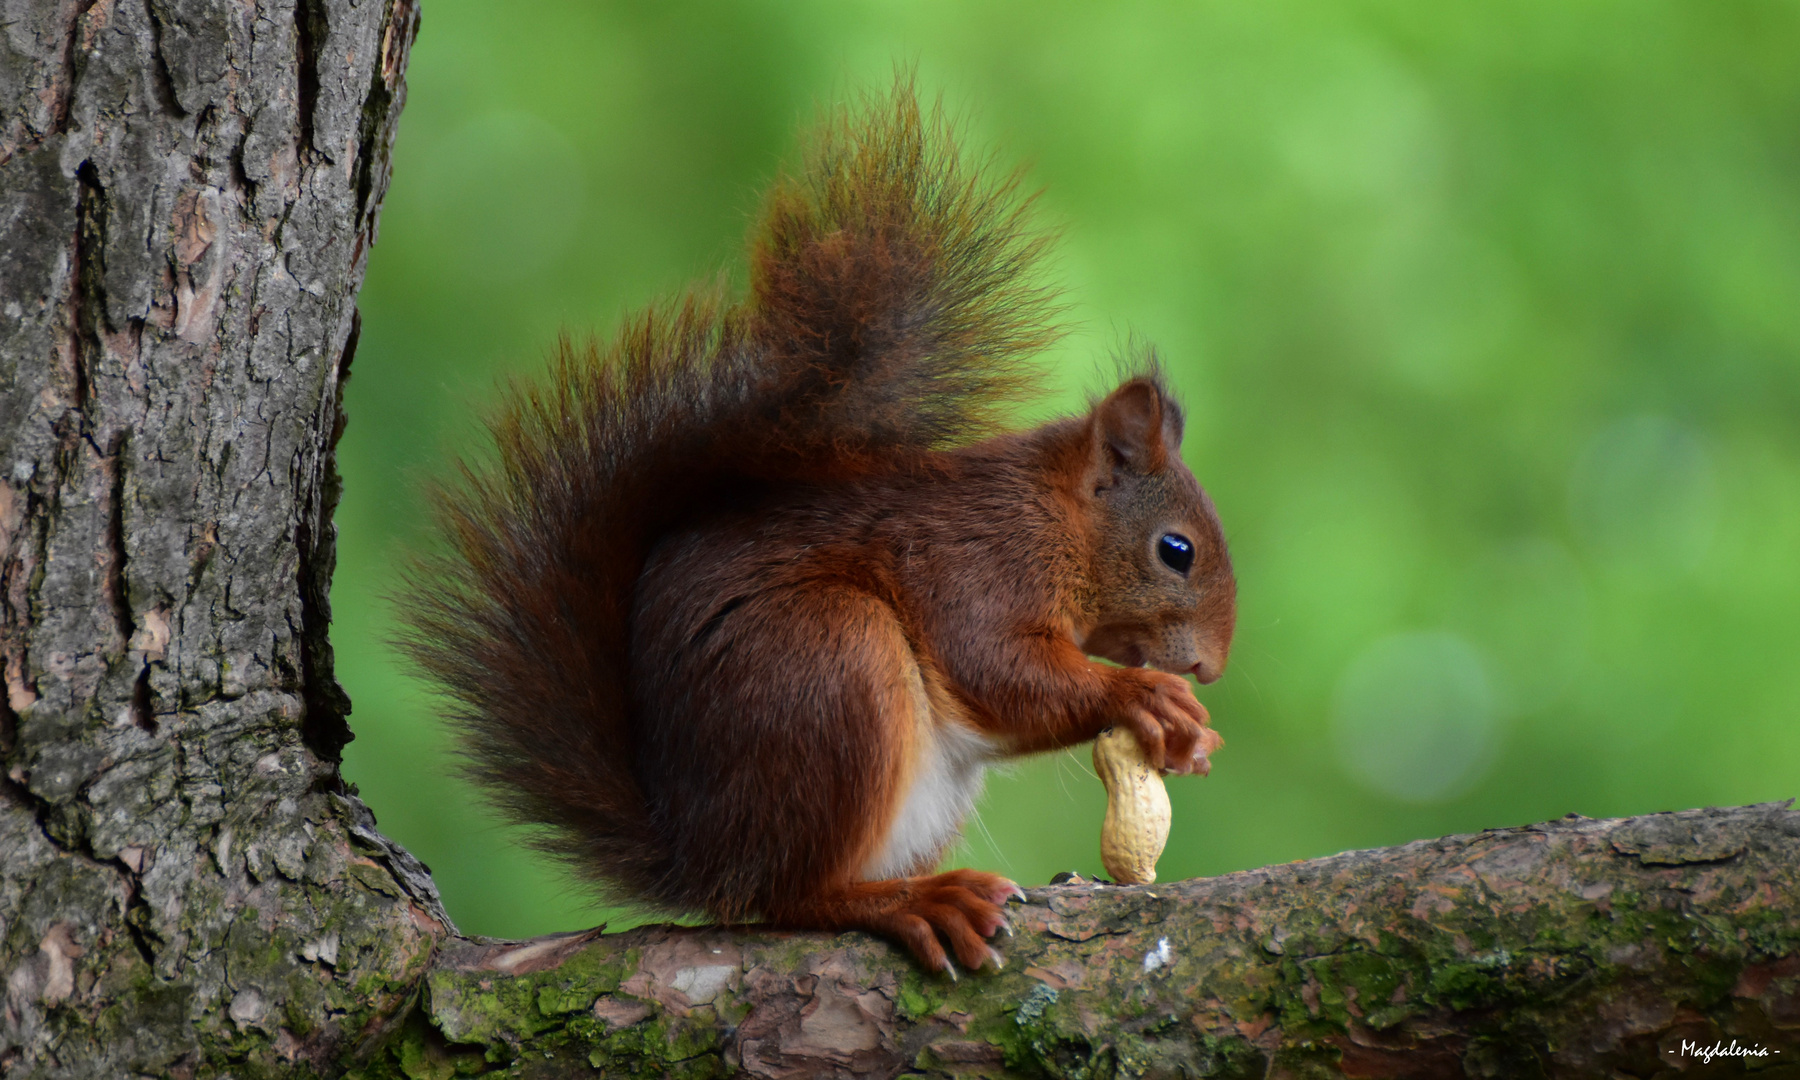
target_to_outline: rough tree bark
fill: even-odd
[[[344,793],[335,764],[349,731],[326,637],[340,388],[356,343],[354,300],[374,233],[416,20],[413,0],[4,0],[0,38],[0,632],[6,693],[0,728],[6,778],[0,782],[0,1071],[9,1076],[183,1075],[329,1063],[378,1038],[409,999],[446,922],[418,865],[373,832],[367,812]]]
[[[1577,818],[1343,855],[1202,880],[1134,887],[1074,883],[1035,890],[1013,910],[1006,969],[949,980],[925,977],[893,949],[855,934],[835,938],[664,926],[521,943],[449,943],[432,963],[420,1020],[391,1044],[392,1061],[417,1077],[446,1077],[504,1064],[517,1076],[623,1075],[679,1077],[869,1075],[1113,1077],[1592,1077],[1714,1075],[1800,1076],[1800,814],[1783,804],[1604,821]],[[1734,1044],[1750,1057],[1704,1054]]]
[[[660,927],[505,944],[457,938],[422,867],[382,837],[336,771],[348,730],[326,636],[340,391],[356,342],[355,294],[374,233],[417,15],[410,0],[0,0],[0,648],[6,691],[0,714],[0,1072],[17,1077],[335,1075],[767,1075],[1618,1076],[1709,1068],[1681,1048],[1733,1039],[1768,1056],[1714,1058],[1711,1071],[1800,1072],[1800,813],[1772,806],[1606,822],[1575,819],[1164,886],[1122,889],[1077,883],[1037,890],[1015,912],[1010,967],[946,983],[869,938]]]

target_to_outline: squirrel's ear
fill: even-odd
[[[1096,428],[1115,473],[1122,469],[1141,475],[1164,468],[1169,455],[1178,452],[1183,426],[1181,411],[1152,379],[1140,378],[1128,381],[1103,400],[1095,409]]]

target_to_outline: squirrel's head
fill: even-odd
[[[1130,666],[1149,665],[1172,673],[1193,673],[1203,684],[1216,680],[1224,669],[1235,623],[1236,585],[1222,530],[1212,503],[1179,455],[1183,418],[1178,406],[1153,376],[1131,378],[1094,407],[1088,419],[1090,455],[1085,496],[1091,497],[1096,531],[1092,552],[1092,624],[1078,642],[1087,653]]]

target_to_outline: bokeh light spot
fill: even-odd
[[[1338,684],[1332,715],[1332,730],[1340,762],[1352,778],[1371,791],[1402,802],[1425,803],[1446,801],[1472,788],[1492,760],[1497,736],[1494,698],[1488,665],[1477,648],[1459,636],[1444,631],[1397,634],[1376,642],[1349,665]]]
[[[1495,702],[1499,713],[1511,715],[1542,710],[1561,703],[1586,663],[1592,624],[1590,591],[1579,562],[1563,544],[1542,535],[1499,543],[1466,565],[1452,591],[1449,623],[1479,645],[1493,661]]]
[[[1613,561],[1692,567],[1702,562],[1712,544],[1718,520],[1717,487],[1711,460],[1698,435],[1665,416],[1645,415],[1618,420],[1594,434],[1573,468],[1569,488],[1570,514],[1577,533],[1596,555]]]

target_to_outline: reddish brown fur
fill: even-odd
[[[1069,746],[1124,723],[1171,772],[1203,771],[1216,740],[1180,672],[1209,681],[1223,668],[1235,615],[1235,586],[1216,514],[1178,455],[1181,414],[1154,374],[1132,378],[1087,414],[1018,434],[991,434],[992,411],[1026,381],[1017,360],[1049,340],[1047,295],[1030,283],[1042,240],[1025,231],[1012,183],[990,184],[961,168],[948,135],[923,121],[904,86],[889,105],[829,128],[806,176],[777,185],[754,247],[752,297],[737,307],[702,298],[640,317],[606,355],[564,347],[547,386],[519,390],[494,426],[502,463],[441,500],[452,554],[418,572],[410,605],[415,655],[455,698],[473,771],[517,818],[548,826],[543,843],[622,899],[734,921],[760,917],[799,927],[868,929],[901,940],[930,968],[947,966],[941,935],[962,964],[980,966],[1012,883],[976,870],[871,882],[861,878],[900,829],[901,809],[949,738],[1011,756]],[[1156,542],[1167,531],[1193,541],[1195,564],[1185,576],[1158,562]],[[948,840],[930,833],[908,872],[928,875]]]

